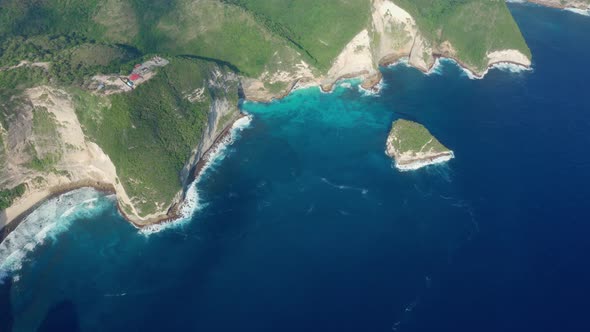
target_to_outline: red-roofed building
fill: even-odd
[[[132,74],[129,77],[129,78],[131,81],[135,81],[139,79],[140,78],[142,77],[138,74],[134,74],[136,73]]]

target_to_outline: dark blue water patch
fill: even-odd
[[[484,80],[470,80],[454,64],[444,63],[440,74],[426,75],[401,65],[384,71],[385,86],[378,97],[365,96],[355,88],[339,87],[333,94],[323,94],[317,89],[302,90],[270,105],[247,103],[243,107],[254,116],[252,124],[225,153],[225,158],[206,173],[199,185],[199,195],[206,205],[187,224],[145,237],[119,217],[112,204],[72,223],[66,231],[41,243],[27,257],[14,279],[0,286],[1,329],[23,331],[56,327],[62,330],[103,331],[141,330],[262,331],[585,331],[590,286],[588,209],[590,157],[585,153],[590,142],[590,101],[585,96],[589,71],[585,63],[590,56],[590,19],[578,15],[529,5],[513,5],[512,10],[534,54],[533,72],[511,73],[492,69]],[[457,157],[446,164],[409,172],[398,172],[383,151],[392,120],[406,117],[422,123],[444,144],[454,150]]]

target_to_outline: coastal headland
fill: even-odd
[[[84,22],[88,36],[71,35],[78,12],[65,11],[53,25],[31,26],[28,37],[22,36],[18,25],[6,21],[0,35],[7,39],[2,46],[0,100],[4,108],[0,130],[2,140],[0,186],[8,190],[24,185],[26,190],[2,211],[0,227],[20,219],[41,202],[68,188],[73,189],[85,184],[115,193],[120,214],[138,228],[173,220],[180,216],[189,186],[203,168],[212,152],[226,140],[235,121],[242,117],[239,108],[240,100],[267,102],[284,97],[294,89],[316,87],[330,93],[339,80],[360,77],[362,89],[377,92],[382,79],[380,68],[407,58],[408,64],[424,72],[432,71],[439,58],[451,58],[475,77],[483,77],[490,67],[504,62],[530,68],[532,56],[504,1],[470,0],[460,4],[444,0],[444,8],[432,5],[431,0],[373,0],[335,1],[325,6],[315,6],[305,1],[296,3],[289,14],[273,10],[280,2],[267,6],[253,0],[169,4],[155,22],[148,22],[137,12],[157,10],[148,6],[138,8],[111,0],[93,7]],[[233,41],[233,28],[241,28],[243,39]],[[333,21],[328,30],[324,21],[315,21],[312,17],[323,17]],[[145,24],[155,27],[156,31],[140,31]],[[166,39],[144,38],[155,32]],[[442,160],[449,155],[432,155],[433,160]],[[46,29],[63,39],[48,37]]]

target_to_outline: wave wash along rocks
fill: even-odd
[[[423,126],[415,122],[401,119],[394,121],[386,142],[386,154],[395,159],[395,167],[402,171],[415,170],[428,165],[442,163],[454,158],[454,153],[443,145]]]

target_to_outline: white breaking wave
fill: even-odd
[[[20,269],[30,253],[39,245],[48,240],[56,241],[58,235],[66,231],[74,221],[83,218],[91,218],[97,215],[115,203],[115,195],[104,196],[104,194],[92,188],[83,188],[68,192],[45,202],[27,216],[0,244],[0,282],[7,277],[13,277],[16,282],[19,276],[14,274]],[[253,117],[249,115],[236,121],[230,130],[230,134],[227,139],[219,144],[208,154],[206,162],[200,176],[191,183],[187,192],[185,203],[181,209],[181,218],[164,223],[143,228],[140,232],[147,235],[178,226],[188,222],[194,214],[205,206],[200,200],[197,185],[203,173],[217,162],[224,158],[226,149],[238,138],[241,131],[250,126]]]
[[[360,83],[358,86],[358,90],[363,96],[367,96],[374,97],[380,96],[380,93],[384,86],[383,80],[382,80],[371,89],[364,89]]]
[[[532,68],[519,65],[513,63],[501,62],[502,63],[497,63],[492,65],[489,69],[497,69],[508,72],[515,73],[529,72],[532,71]]]
[[[412,67],[409,63],[409,57],[402,57],[395,62],[388,65],[387,67],[394,67],[400,65],[402,65],[408,67]]]
[[[481,76],[476,75],[471,71],[469,69],[465,68],[457,63],[452,59],[445,59],[455,63],[465,74],[469,79],[476,80],[482,79],[488,74],[491,69],[497,69],[506,72],[515,73],[532,72],[534,68],[520,65],[508,62],[501,62],[493,64],[487,68]]]
[[[443,62],[448,59],[444,58],[439,58],[437,57],[431,68],[426,72],[424,74],[428,76],[433,75],[440,75],[443,73],[442,70],[442,62]],[[391,64],[387,67],[406,66],[404,67],[416,68],[409,63],[409,58],[407,57],[403,57]]]
[[[58,235],[66,231],[75,219],[90,218],[99,214],[114,203],[114,195],[104,196],[104,194],[92,188],[82,188],[64,194],[46,201],[25,218],[0,244],[0,281],[6,277],[12,275],[22,267],[22,263],[26,260],[28,254],[38,246],[48,240],[56,241]],[[14,276],[16,281],[19,276]]]
[[[153,234],[158,233],[164,230],[181,227],[187,224],[192,218],[196,212],[204,208],[207,205],[201,200],[197,186],[206,171],[217,164],[226,157],[227,148],[235,142],[240,137],[240,133],[251,125],[252,120],[252,116],[249,114],[235,121],[230,130],[230,134],[222,141],[216,144],[212,150],[206,155],[205,163],[197,178],[189,185],[183,204],[180,208],[180,216],[179,218],[147,226],[140,229],[140,233],[147,236]]]
[[[428,76],[435,75],[442,75],[443,73],[442,69],[443,67],[441,62],[439,58],[436,58],[434,63],[432,67],[430,68],[428,72],[424,73]]]
[[[590,16],[590,9],[585,10],[576,8],[565,8],[564,10],[575,13],[581,15],[586,16]]]
[[[442,70],[445,64],[449,64],[451,63],[459,67],[468,78],[476,80],[477,79],[483,79],[491,69],[496,69],[507,72],[514,73],[532,72],[534,68],[507,62],[502,62],[493,64],[487,68],[481,76],[477,75],[468,69],[462,66],[453,59],[449,58],[441,57],[443,58],[437,58],[434,65],[428,72],[423,74],[428,76],[433,74],[440,75],[444,72]],[[388,67],[394,67],[400,65],[408,67],[412,67],[409,63],[409,59],[407,58],[402,58]]]
[[[321,84],[301,87],[301,89],[312,87],[317,87],[323,95],[324,94],[331,94],[338,88],[350,89],[355,85],[356,85],[360,84],[361,80],[358,78],[347,78],[345,79],[341,79],[334,82],[331,90],[327,91],[324,91]],[[291,90],[294,92],[295,88]]]
[[[419,161],[408,164],[402,165],[395,163],[395,166],[398,170],[403,171],[409,171],[416,170],[425,166],[438,164],[446,162],[454,158],[454,153],[451,151],[449,155],[446,155],[435,158],[431,160],[425,161]]]
[[[452,61],[453,63],[457,63],[451,59],[445,58],[440,58],[436,57],[434,62],[432,66],[427,72],[423,72],[425,76],[426,74],[427,76],[436,75],[442,75],[443,73],[442,68],[443,70],[443,63],[447,61],[448,60]],[[413,68],[416,68],[409,63],[409,58],[407,57],[403,57],[391,64],[387,66],[389,67],[404,66],[406,67]]]
[[[443,75],[443,70],[442,72],[443,67],[442,65],[445,60],[449,60],[451,59],[444,58],[440,58],[436,57],[434,62],[432,66],[427,72],[423,72],[424,74],[428,76],[433,75]],[[416,67],[412,66],[409,61],[409,57],[401,57],[400,59],[393,63],[387,66],[388,67],[404,66],[407,67],[416,69]]]

